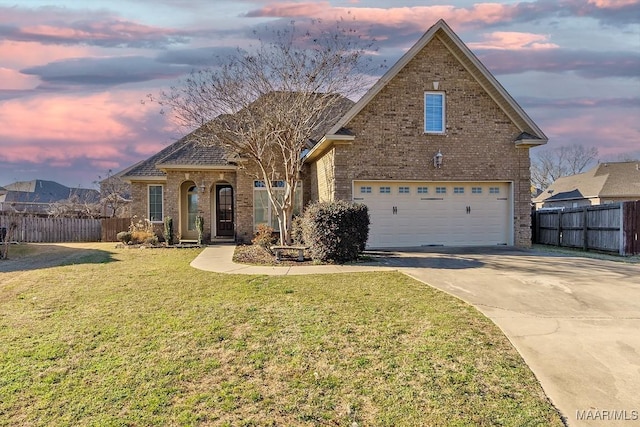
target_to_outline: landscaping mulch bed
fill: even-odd
[[[277,261],[274,255],[264,248],[258,245],[238,245],[235,250],[233,261],[238,263],[254,265],[292,266],[317,265],[322,264],[311,259],[309,259],[306,253],[304,261],[298,261],[298,250],[283,250],[281,253],[281,260]]]

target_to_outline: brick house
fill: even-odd
[[[368,204],[371,220],[369,247],[397,247],[450,245],[455,246],[504,244],[525,247],[530,245],[530,173],[529,148],[547,143],[545,135],[444,21],[440,20],[356,103],[348,108],[306,155],[300,204],[307,201],[346,199]],[[192,219],[195,214],[205,217],[205,233],[212,238],[226,238],[249,241],[258,223],[268,221],[271,215],[259,182],[227,158],[221,148],[198,146],[187,136],[132,168],[123,178],[132,183],[132,213],[159,221],[166,214],[178,219],[177,229],[183,238],[193,238]]]

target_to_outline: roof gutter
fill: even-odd
[[[308,161],[313,161],[326,151],[331,145],[336,144],[351,144],[355,138],[355,135],[348,135],[328,134],[323,137],[303,158],[303,162]]]

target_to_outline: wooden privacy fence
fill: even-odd
[[[35,217],[29,216],[7,215],[0,215],[0,235],[4,235],[14,222],[16,227],[12,234],[12,241],[31,243],[81,242],[88,242],[99,241],[101,236],[101,227],[100,220],[94,219]]]
[[[101,220],[101,240],[104,242],[117,242],[117,233],[124,231],[128,231],[131,223],[131,218],[107,218]]]
[[[621,255],[632,255],[640,253],[640,244],[638,237],[640,226],[640,201],[626,202],[553,211],[535,211],[532,218],[534,243],[617,253]]]

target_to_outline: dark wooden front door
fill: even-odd
[[[233,193],[233,188],[229,185],[216,185],[216,236],[223,237],[234,237],[234,228]]]

